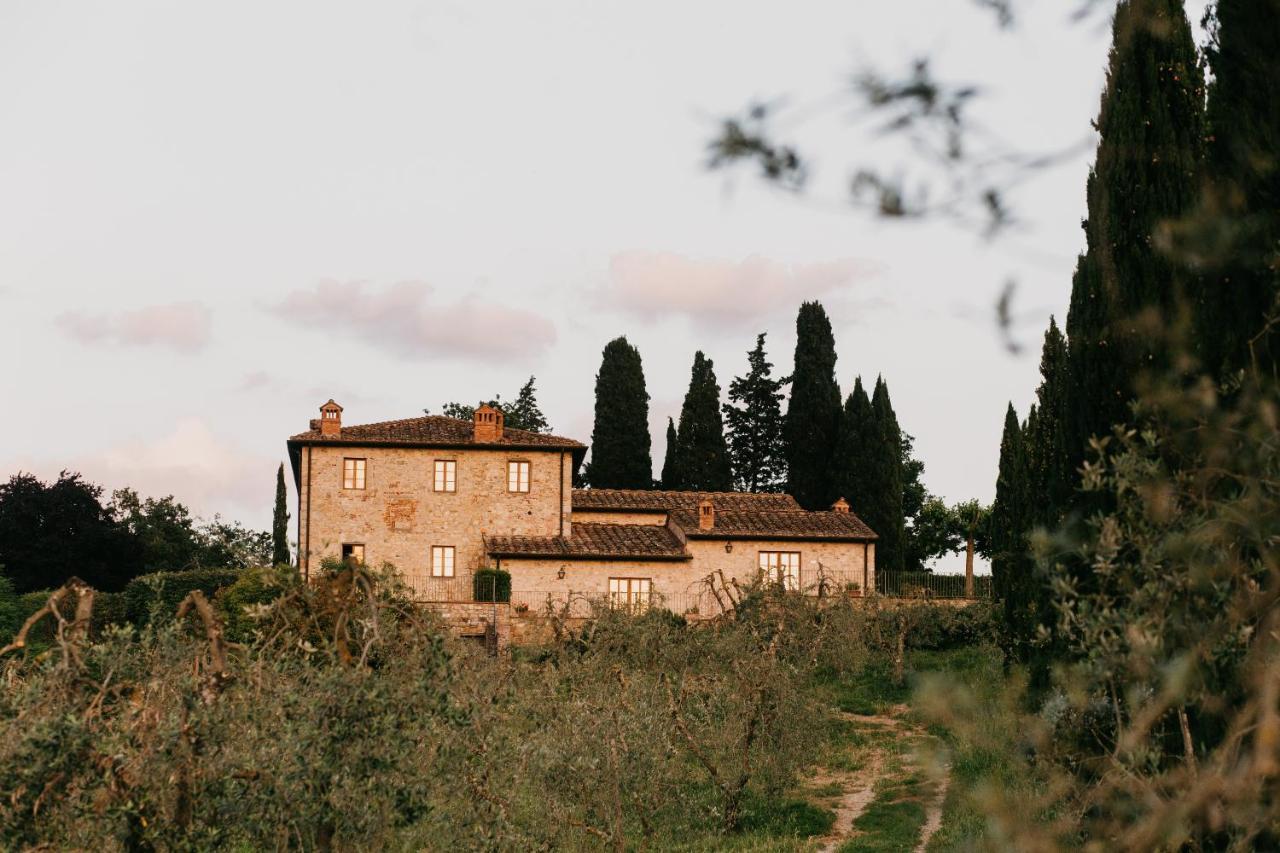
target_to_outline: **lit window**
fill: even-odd
[[[353,563],[359,565],[363,565],[365,561],[365,548],[363,544],[352,544],[342,544],[342,562],[349,564]]]
[[[366,473],[366,460],[361,458],[345,458],[343,462],[343,489],[365,489]]]
[[[452,460],[435,460],[434,467],[434,491],[441,492],[456,492],[456,462]]]
[[[800,552],[760,551],[759,556],[759,569],[769,580],[781,584],[785,589],[794,590],[799,589],[800,559]]]
[[[651,581],[647,578],[609,578],[609,598],[611,607],[637,612],[647,609],[650,603],[651,591]]]
[[[432,546],[431,550],[432,564],[432,577],[454,577],[455,571],[455,546]]]
[[[509,461],[508,466],[508,480],[507,487],[509,492],[528,492],[530,488],[530,463],[526,461]]]

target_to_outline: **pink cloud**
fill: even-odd
[[[55,478],[61,469],[77,471],[106,489],[105,501],[113,489],[129,486],[144,496],[160,497],[171,494],[198,515],[208,518],[218,513],[260,529],[268,523],[274,494],[274,475],[280,460],[252,453],[215,432],[206,422],[195,417],[178,421],[170,430],[145,440],[134,440],[71,457],[13,460],[8,470],[28,470],[46,479]]]
[[[555,327],[548,319],[530,311],[468,297],[455,303],[432,300],[432,288],[420,282],[402,282],[379,290],[360,282],[327,282],[308,289],[295,291],[270,310],[294,324],[352,338],[404,357],[421,358],[458,356],[484,361],[500,361],[546,350],[556,339]]]
[[[693,322],[710,327],[743,327],[779,311],[792,311],[802,301],[825,296],[875,274],[876,270],[868,261],[850,258],[807,264],[787,264],[754,255],[739,261],[697,259],[669,252],[629,251],[617,253],[611,258],[608,284],[600,295],[605,304],[649,321],[676,315],[688,317]]]
[[[201,303],[189,301],[147,307],[113,314],[105,313],[66,312],[56,317],[56,322],[69,336],[83,344],[110,344],[126,346],[161,346],[185,353],[193,353],[202,350],[209,342],[211,334],[211,310]]]

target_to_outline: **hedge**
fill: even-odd
[[[473,572],[473,599],[478,602],[509,602],[511,595],[511,577],[508,571],[492,568],[485,568]]]
[[[241,575],[241,569],[196,569],[177,572],[159,572],[137,577],[130,581],[121,594],[125,600],[125,610],[128,621],[139,626],[147,624],[154,618],[161,622],[173,619],[181,602],[192,591],[200,589],[211,601],[218,589],[232,585]]]

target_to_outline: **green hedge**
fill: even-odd
[[[492,601],[509,602],[511,595],[511,576],[506,570],[486,568],[475,572],[473,576],[473,599],[478,602],[488,602]]]
[[[907,647],[924,650],[945,650],[976,646],[996,641],[998,625],[996,609],[988,602],[974,602],[964,606],[944,604],[925,605],[907,637]]]
[[[245,642],[252,639],[256,622],[245,612],[246,606],[264,604],[273,601],[302,582],[296,568],[286,565],[272,567],[246,568],[234,582],[218,591],[215,602],[223,620],[227,637],[236,642]]]
[[[121,594],[125,600],[125,610],[128,621],[139,626],[147,624],[154,619],[163,622],[173,619],[182,600],[193,590],[201,590],[211,601],[217,591],[236,582],[241,577],[242,569],[196,569],[182,572],[161,572],[140,576],[130,581]]]

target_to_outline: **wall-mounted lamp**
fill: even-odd
[[[732,542],[726,542],[724,547],[726,553],[731,553],[733,549],[733,545]]]
[[[562,580],[564,579],[566,575],[565,569],[562,565],[557,572],[557,579]]]

